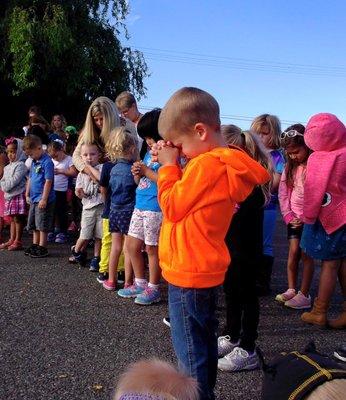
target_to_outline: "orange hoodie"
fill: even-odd
[[[205,288],[217,286],[223,283],[226,271],[230,262],[230,257],[224,240],[232,218],[235,204],[244,201],[256,185],[260,185],[268,181],[270,177],[266,169],[240,149],[216,148],[210,151],[190,160],[183,172],[178,166],[164,166],[159,169],[158,176],[158,196],[163,215],[163,222],[161,230],[159,245],[159,255],[163,276],[168,282],[179,287],[192,288]]]

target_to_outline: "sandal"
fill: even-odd
[[[9,251],[13,251],[20,250],[23,248],[22,243],[21,241],[15,241],[9,246],[8,246],[7,250]]]
[[[14,243],[13,241],[9,240],[8,241],[0,244],[0,250],[2,250],[6,249]]]

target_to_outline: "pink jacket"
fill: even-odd
[[[306,167],[301,165],[296,169],[294,177],[294,188],[289,186],[287,182],[286,168],[285,168],[281,177],[278,194],[279,202],[282,215],[285,223],[288,224],[294,219],[297,218],[302,219],[303,215],[303,205],[304,189],[303,184],[305,177]]]
[[[331,234],[346,223],[346,127],[335,115],[326,113],[321,113],[312,117],[307,124],[304,137],[307,145],[314,151],[308,159],[305,185],[304,208],[304,222],[310,224],[314,223],[318,218],[328,234]]]

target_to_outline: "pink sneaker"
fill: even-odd
[[[296,293],[295,289],[287,289],[286,292],[279,294],[276,296],[275,300],[279,302],[284,303],[289,300],[293,298],[296,294]]]
[[[112,282],[108,280],[107,280],[103,282],[103,288],[110,291],[115,291],[116,289],[116,283],[114,282]]]
[[[311,297],[309,296],[307,297],[304,295],[299,291],[293,298],[289,300],[284,303],[285,306],[294,309],[306,309],[311,308]]]

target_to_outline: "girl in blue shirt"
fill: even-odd
[[[132,172],[138,184],[136,192],[136,199],[134,211],[131,220],[127,241],[127,249],[130,256],[135,277],[135,281],[133,285],[118,291],[119,296],[127,298],[135,298],[135,304],[148,305],[161,301],[159,286],[161,273],[158,256],[158,242],[162,219],[162,214],[157,197],[157,174],[160,164],[152,161],[152,157],[150,153],[150,149],[153,144],[162,139],[159,135],[158,130],[158,121],[161,109],[155,109],[142,116],[138,124],[137,129],[139,136],[145,140],[148,147],[148,150],[142,162],[135,162],[132,168]],[[145,278],[144,265],[142,250],[145,245],[149,261],[149,285]]]

